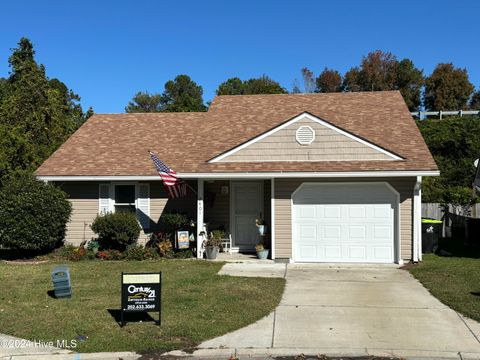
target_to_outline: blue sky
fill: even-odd
[[[125,106],[137,91],[163,92],[163,83],[181,73],[188,74],[203,87],[206,102],[212,98],[218,84],[230,77],[237,76],[243,79],[267,74],[290,90],[295,78],[300,78],[300,69],[306,65],[317,74],[326,66],[344,72],[360,62],[362,56],[375,49],[393,52],[399,58],[408,57],[428,75],[438,62],[451,62],[460,67],[466,67],[475,86],[480,87],[479,48],[480,29],[478,25],[480,9],[479,1],[304,1],[261,0],[221,1],[71,1],[17,1],[2,2],[0,17],[0,76],[7,76],[9,71],[7,61],[11,50],[22,36],[30,38],[35,45],[38,61],[46,66],[48,76],[59,78],[81,96],[83,107],[93,106],[96,113],[111,112],[123,112]]]

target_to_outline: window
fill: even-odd
[[[114,197],[115,205],[114,203],[115,212],[131,212],[135,213],[136,209],[135,198],[135,185],[115,185],[115,190]]]

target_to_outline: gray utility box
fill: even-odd
[[[72,293],[71,286],[70,275],[68,267],[64,265],[53,268],[51,275],[54,288],[54,293],[56,298],[60,298],[71,297]]]

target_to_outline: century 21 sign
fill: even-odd
[[[122,273],[122,280],[121,284],[122,288],[121,311],[121,325],[125,325],[124,316],[124,312],[159,312],[159,318],[158,323],[160,326],[161,320],[161,281],[162,275],[160,271],[159,273]]]

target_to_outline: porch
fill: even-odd
[[[204,238],[201,234],[202,230],[208,234],[214,230],[223,230],[227,237],[231,235],[232,245],[230,253],[222,253],[221,258],[226,261],[232,260],[245,261],[255,250],[255,245],[262,241],[271,249],[271,235],[272,179],[250,180],[208,180],[198,179],[196,184],[197,194],[196,222],[197,234],[197,249],[200,249]],[[267,227],[265,236],[260,236],[255,222],[258,217],[263,218]],[[200,257],[200,251],[197,251],[197,257]],[[255,260],[252,255],[250,260]]]

